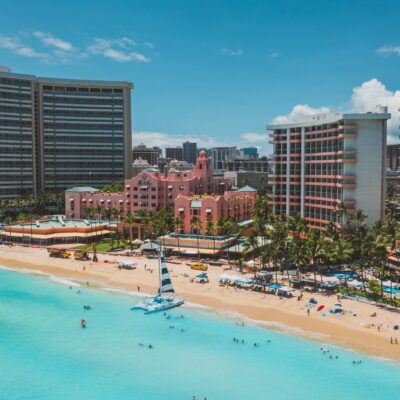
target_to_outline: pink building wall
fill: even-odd
[[[121,214],[125,214],[130,210],[133,214],[142,209],[152,211],[172,206],[179,195],[187,196],[195,194],[202,194],[211,193],[222,194],[232,186],[232,180],[224,178],[214,177],[211,165],[204,151],[201,151],[193,170],[184,171],[170,170],[166,177],[156,169],[149,168],[141,172],[136,176],[124,181],[124,191],[120,193],[104,193],[91,188],[75,188],[65,192],[65,212],[67,218],[83,218],[84,208],[101,206],[105,208],[116,208]]]
[[[210,221],[215,228],[217,226],[217,222],[220,217],[227,219],[232,219],[238,222],[251,219],[251,214],[256,198],[256,191],[229,191],[221,195],[209,195],[189,196],[179,195],[175,202],[175,217],[181,219],[181,233],[191,234],[197,228],[191,226],[191,221],[196,215],[200,222],[199,226],[201,234],[206,235],[207,225]]]

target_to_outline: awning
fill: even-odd
[[[104,199],[101,199],[100,202],[104,203]]]
[[[72,202],[75,200],[72,198],[70,198],[69,201]]]
[[[123,200],[119,200],[119,203],[123,203]]]
[[[168,187],[169,191],[170,190],[173,188],[170,184]]]
[[[82,202],[86,202],[87,200],[86,199],[82,199]]]
[[[146,189],[149,187],[147,186],[140,186],[140,189]]]
[[[108,198],[107,203],[111,203],[111,200],[109,199]]]
[[[209,208],[207,209],[206,210],[207,213],[211,213],[212,211],[213,210]]]
[[[130,187],[130,185],[126,185],[126,189],[129,189]]]
[[[179,208],[178,210],[179,212],[183,212],[184,210],[184,208]]]
[[[89,199],[90,202],[93,202],[93,199]]]

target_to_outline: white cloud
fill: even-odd
[[[207,135],[195,134],[173,134],[149,131],[134,131],[132,134],[133,145],[144,144],[151,147],[158,146],[162,148],[169,147],[181,146],[184,141],[196,142],[199,148],[209,148],[221,146],[237,146],[238,148],[247,147],[250,145],[257,147],[261,155],[264,155],[268,153],[268,140],[267,133],[263,134],[261,133],[249,132],[238,135],[238,138],[234,141],[215,138]]]
[[[33,49],[29,47],[22,46],[22,47],[17,48],[15,51],[15,53],[21,56],[23,56],[33,58],[40,58],[44,60],[46,59],[47,60],[48,59],[48,55],[47,54],[38,52]]]
[[[259,143],[266,142],[268,139],[268,135],[267,133],[247,132],[240,135],[240,136],[243,141],[250,143]]]
[[[75,50],[71,43],[55,37],[51,34],[38,31],[39,32],[34,32],[32,35],[36,38],[37,38],[43,43],[48,46],[51,46],[64,51],[71,51]]]
[[[392,54],[395,54],[400,56],[400,45],[390,45],[386,46],[382,46],[382,47],[377,49],[376,52],[380,55],[384,56],[388,56]]]
[[[151,61],[149,57],[137,51],[134,51],[134,47],[138,46],[138,43],[127,37],[123,37],[110,40],[111,39],[95,38],[90,45],[85,48],[80,48],[76,47],[70,42],[59,38],[52,34],[38,31],[32,32],[21,32],[17,35],[12,36],[8,36],[0,34],[0,48],[7,50],[17,55],[32,58],[36,58],[45,63],[50,64],[68,64],[76,60],[87,58],[92,55],[100,55],[119,62],[128,62],[147,63]],[[154,48],[154,44],[147,42],[142,42],[141,46],[148,49]]]
[[[287,114],[278,116],[273,119],[273,124],[282,124],[294,122],[299,122],[304,120],[308,116],[330,112],[330,108],[326,107],[314,108],[306,104],[300,105],[300,104],[293,107],[292,111]]]
[[[0,36],[0,48],[9,49],[16,49],[21,46],[21,44],[18,38],[5,36]]]
[[[21,40],[17,37],[13,37],[0,35],[0,48],[7,49],[20,56],[32,58],[37,58],[43,60],[48,60],[49,56],[45,53],[39,52],[21,42]]]
[[[158,146],[162,148],[173,146],[181,146],[183,142],[188,141],[197,143],[198,147],[205,147],[228,146],[232,144],[227,141],[219,140],[212,137],[206,135],[188,134],[172,134],[159,132],[145,131],[134,131],[132,134],[133,145],[137,145],[143,143],[149,146]]]
[[[231,50],[226,48],[224,48],[221,50],[221,54],[227,56],[240,56],[244,53],[242,49],[235,50]]]
[[[351,100],[351,104],[353,111],[362,112],[375,111],[377,105],[387,106],[392,117],[388,122],[388,142],[399,141],[399,132],[398,128],[400,115],[399,109],[400,105],[400,90],[392,91],[388,90],[385,85],[376,79],[371,79],[354,88]]]
[[[392,91],[386,88],[386,86],[377,79],[371,79],[354,88],[349,102],[346,103],[349,112],[358,112],[363,113],[376,111],[376,107],[379,105],[388,107],[388,112],[391,113],[391,118],[388,122],[388,142],[391,143],[398,140],[399,136],[399,132],[398,128],[400,116],[399,108],[400,106],[400,90]],[[317,108],[313,108],[306,104],[294,106],[292,110],[288,114],[279,116],[273,119],[273,124],[281,124],[304,120],[307,116],[326,113],[331,111],[330,107],[324,106]],[[342,104],[337,108],[342,109]]]
[[[277,51],[276,52],[272,52],[270,55],[271,58],[277,58],[281,56],[281,53]]]
[[[136,46],[136,42],[128,38],[124,37],[119,39],[112,39],[96,38],[92,44],[87,47],[87,51],[92,54],[101,55],[110,58],[119,62],[128,62],[132,61],[140,63],[147,63],[151,61],[147,56],[136,51],[132,51],[132,47]]]

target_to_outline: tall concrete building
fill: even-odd
[[[183,161],[183,151],[182,147],[166,147],[165,150],[165,157],[170,159],[173,160]]]
[[[267,173],[269,167],[268,162],[268,158],[264,156],[260,158],[233,158],[222,161],[222,168],[226,171],[252,171],[263,172]]]
[[[131,91],[133,87],[130,82],[114,82],[41,78],[30,75],[17,74],[0,69],[0,174],[0,197],[11,198],[44,190],[58,192],[75,185],[94,185],[101,186],[123,178],[129,178],[131,174],[132,155],[131,150]]]
[[[280,215],[299,215],[305,218],[311,226],[324,229],[330,221],[339,224],[343,222],[334,212],[342,201],[348,209],[361,208],[368,216],[368,222],[372,223],[384,217],[386,150],[386,134],[387,120],[391,117],[386,107],[379,107],[375,113],[351,114],[331,113],[309,117],[304,121],[287,124],[271,125],[266,128],[273,131],[271,135],[274,152],[272,161],[273,171],[269,178],[269,183],[272,187],[272,201],[274,213]]]
[[[224,168],[222,164],[226,161],[241,157],[241,154],[235,145],[231,147],[216,147],[208,149],[207,152],[208,156],[211,158],[211,162],[214,170],[220,170]]]
[[[182,156],[182,160],[187,162],[190,163],[195,164],[197,159],[198,154],[197,143],[187,141],[182,144],[183,153]]]
[[[132,156],[133,160],[135,160],[140,159],[145,160],[151,165],[157,165],[162,152],[161,148],[159,147],[148,147],[142,143],[141,144],[134,146],[132,150]]]
[[[38,159],[36,137],[37,121],[35,117],[35,102],[34,77],[30,75],[12,74],[5,68],[0,68],[0,199],[8,199],[17,197],[24,194],[36,192],[37,181],[36,174],[38,167]]]
[[[395,171],[400,170],[400,144],[393,144],[387,146],[387,164],[386,162],[387,168],[388,168]]]

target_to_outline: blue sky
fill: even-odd
[[[221,144],[256,145],[268,153],[265,126],[279,116],[288,120],[329,107],[338,110],[366,111],[378,103],[386,103],[394,112],[400,105],[400,33],[399,28],[400,2],[392,1],[305,1],[207,1],[172,0],[156,1],[70,1],[66,2],[44,1],[26,1],[4,2],[0,16],[0,65],[6,65],[16,72],[45,76],[90,79],[131,80],[135,86],[132,99],[134,143],[143,141],[156,145],[177,144],[188,138],[209,146]],[[390,127],[392,137],[397,136],[397,114]]]

